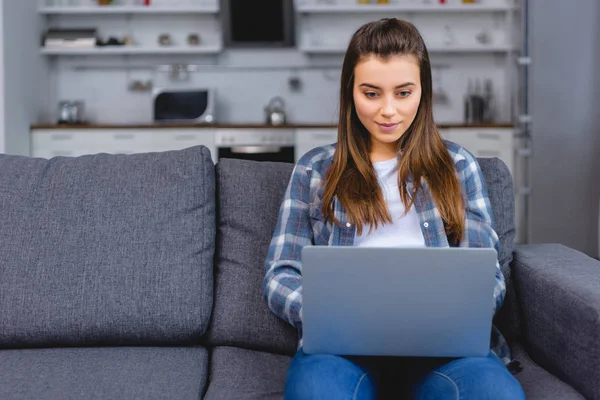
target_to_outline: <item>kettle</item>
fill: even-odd
[[[283,98],[276,96],[271,99],[265,108],[266,123],[270,125],[282,125],[286,123],[285,104]]]
[[[58,124],[76,124],[83,123],[84,119],[84,102],[79,100],[80,101],[59,101],[59,117]]]

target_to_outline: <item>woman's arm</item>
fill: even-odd
[[[313,233],[309,215],[310,189],[310,177],[311,171],[301,160],[294,169],[279,211],[279,215],[265,262],[266,274],[263,281],[264,294],[271,311],[280,318],[288,322],[297,328],[301,329],[302,317],[301,252],[303,246],[313,244]]]
[[[475,157],[470,153],[464,149],[461,153],[466,159],[459,163],[459,175],[463,183],[466,193],[466,198],[465,231],[460,246],[463,247],[486,247],[495,248],[499,255],[499,239],[497,234],[493,228],[493,222],[492,218],[493,214],[484,177],[480,167]],[[499,310],[503,303],[506,291],[506,286],[504,277],[497,259],[495,276],[496,282],[494,290],[494,313]]]

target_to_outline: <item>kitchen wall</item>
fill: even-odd
[[[24,1],[2,0],[0,4],[2,10],[1,14],[2,40],[0,58],[2,99],[0,103],[0,138],[4,138],[1,146],[14,154],[29,155],[29,127],[33,119],[47,119],[51,101],[48,90],[49,72],[45,59],[39,55],[39,39],[44,25],[37,13],[37,3],[33,1]]]
[[[593,256],[598,256],[598,214],[600,191],[600,112],[598,105],[600,94],[600,78],[597,71],[600,60],[600,3],[596,0],[578,0],[575,7],[572,3],[559,0],[531,1],[530,28],[530,43],[532,62],[530,79],[533,146],[534,153],[531,162],[532,194],[530,208],[530,241],[534,243],[557,242],[565,244]]]
[[[273,96],[282,96],[286,102],[289,120],[295,122],[333,123],[337,120],[341,58],[325,62],[329,67],[306,60],[300,52],[292,50],[230,50],[220,56],[216,66],[205,65],[197,72],[192,72],[186,80],[181,81],[169,79],[169,73],[135,68],[128,71],[113,69],[80,68],[80,60],[60,60],[57,68],[56,99],[84,99],[86,104],[87,113],[91,121],[116,123],[147,122],[151,120],[151,95],[147,93],[132,92],[128,90],[128,82],[135,79],[152,79],[156,87],[214,87],[217,92],[217,117],[219,122],[236,123],[261,123],[264,118],[263,108]],[[455,123],[463,121],[463,98],[470,76],[493,79],[499,108],[498,119],[503,122],[510,120],[504,61],[497,62],[489,55],[437,56],[433,55],[435,77],[449,98],[448,102],[434,105],[437,122]],[[290,88],[289,78],[300,78],[302,87],[297,91]],[[203,63],[197,60],[188,60],[191,64]]]
[[[272,96],[282,96],[286,101],[290,122],[333,123],[337,118],[339,79],[342,56],[308,55],[297,49],[281,49],[277,50],[255,49],[251,50],[225,50],[217,56],[95,57],[61,57],[53,61],[51,82],[53,97],[50,112],[56,109],[55,104],[62,99],[83,99],[90,121],[114,123],[147,122],[151,121],[151,97],[149,93],[132,92],[128,90],[129,81],[136,79],[151,79],[157,87],[179,87],[210,86],[217,90],[219,122],[236,123],[263,122],[263,108]],[[477,53],[445,54],[431,53],[435,76],[434,85],[442,88],[449,98],[448,103],[436,104],[436,117],[440,123],[463,122],[463,98],[470,78],[493,79],[498,106],[498,120],[502,122],[510,121],[510,90],[512,79],[506,68],[506,53]],[[105,37],[136,32],[136,38],[143,43],[151,43],[157,36],[156,26],[161,26],[161,31],[181,36],[198,23],[194,18],[202,18],[203,35],[218,35],[220,27],[208,16],[135,16],[128,18],[118,15],[97,15],[85,17],[77,16],[77,26],[101,26],[100,34]],[[453,13],[448,16],[441,15],[399,16],[410,19],[419,27],[429,43],[435,46],[446,40],[444,24],[452,24],[452,39],[469,43],[484,26],[489,26],[489,33],[496,44],[511,41],[502,27],[503,15]],[[299,47],[318,38],[326,44],[346,41],[349,33],[365,22],[387,16],[375,13],[366,15],[335,15],[298,17],[296,26]],[[181,63],[203,66],[199,71],[191,74],[187,80],[181,82],[170,80],[167,73],[157,71],[153,66]],[[73,25],[73,16],[59,16],[52,19],[53,26]],[[287,82],[293,76],[302,80],[302,90],[292,91]]]

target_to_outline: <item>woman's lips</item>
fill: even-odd
[[[384,133],[388,133],[392,132],[396,129],[399,124],[400,123],[377,123],[377,124],[382,132]]]

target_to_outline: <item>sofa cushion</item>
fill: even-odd
[[[60,346],[171,343],[195,340],[203,334],[208,324],[213,298],[212,276],[215,232],[214,181],[214,166],[207,148],[199,146],[185,150],[129,155],[88,155],[75,158],[57,157],[50,160],[6,155],[0,155],[0,306],[0,347]]]
[[[291,357],[271,354],[229,347],[218,347],[213,350],[209,386],[204,400],[232,399],[282,399],[285,382],[285,378]],[[560,399],[565,400],[584,400],[583,396],[570,386],[534,363],[520,345],[516,345],[511,348],[515,359],[520,362],[523,369],[515,375],[522,385],[528,400]]]
[[[4,400],[18,400],[41,399],[53,400],[84,399],[180,399],[199,400],[204,392],[208,373],[208,351],[203,348],[144,348],[110,347],[108,348],[81,348],[6,350],[0,350],[0,398]]]
[[[585,398],[571,386],[557,378],[533,362],[520,344],[516,344],[511,347],[512,354],[515,360],[519,361],[522,367],[522,371],[517,373],[516,377],[521,384],[528,400],[541,400],[550,399],[573,400],[584,400]]]
[[[527,322],[523,330],[523,340],[532,358],[540,365],[558,377],[568,382],[590,400],[600,400],[600,343],[598,339],[600,331],[600,262],[576,250],[561,244],[531,244],[518,246],[515,252],[515,262],[513,267],[515,287],[520,297],[523,320]]]
[[[477,158],[488,187],[488,193],[494,216],[494,228],[499,237],[500,245],[499,262],[506,280],[507,290],[503,307],[498,312],[494,321],[496,325],[509,341],[518,340],[520,333],[520,317],[518,303],[511,276],[511,265],[515,248],[514,240],[516,235],[514,219],[515,213],[514,191],[512,178],[509,170],[505,163],[497,158]]]
[[[217,347],[212,350],[211,357],[210,382],[204,400],[228,400],[232,399],[243,400],[257,400],[282,399],[285,383],[285,379],[288,366],[291,361],[291,357],[232,347]]]
[[[265,272],[264,262],[277,219],[278,210],[293,168],[292,164],[247,161],[232,159],[223,159],[218,163],[216,168],[219,217],[217,224],[218,245],[216,251],[215,288],[215,301],[212,321],[207,336],[210,345],[236,346],[290,355],[295,353],[297,346],[297,332],[293,327],[275,316],[269,309],[263,295],[262,284]]]

